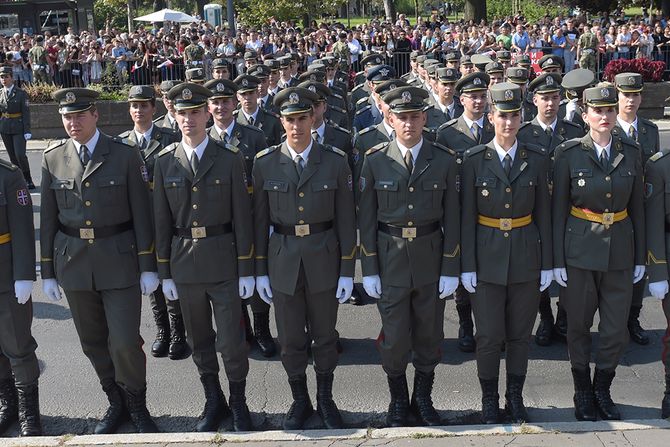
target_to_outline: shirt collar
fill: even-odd
[[[141,142],[141,138],[145,138],[148,143],[151,139],[151,136],[153,131],[154,125],[152,124],[148,131],[146,133],[142,134],[135,130],[134,131],[136,135],[138,143],[140,140]]]
[[[470,130],[472,127],[472,125],[475,121],[478,125],[480,130],[483,129],[483,124],[484,118],[483,114],[478,120],[474,121],[470,120],[464,113],[462,116]]]
[[[99,139],[100,133],[98,129],[96,127],[96,130],[94,134],[91,139],[84,143],[86,146],[90,154],[92,155]],[[72,140],[78,153],[81,153],[80,149],[82,145],[82,144],[73,139],[74,140]]]
[[[15,85],[16,84],[12,84],[10,87],[6,88],[6,90],[8,95],[11,94],[12,91]]]
[[[382,122],[384,127],[386,131],[390,138],[394,130],[392,126],[390,126],[383,118]]]
[[[294,160],[295,161],[296,156],[300,155],[303,160],[303,164],[306,165],[313,145],[314,140],[312,139],[311,139],[309,144],[305,150],[302,153],[298,154],[286,141],[286,145],[293,161]]]
[[[637,115],[633,123],[629,123],[617,116],[617,121],[619,125],[624,131],[626,135],[628,135],[630,131],[630,127],[633,126],[633,127],[637,132],[638,130],[638,120]]]
[[[407,151],[411,151],[413,159],[414,164],[418,158],[422,144],[423,144],[423,136],[418,143],[418,144],[414,146],[409,148],[403,145],[396,139],[396,143],[403,157],[404,158]]]
[[[182,138],[181,144],[185,151],[190,161],[193,151],[197,154],[199,160],[202,159],[203,154],[206,147],[209,142],[209,137],[206,135],[203,141],[199,145],[194,148],[189,146],[185,143]]]
[[[556,117],[553,122],[550,124],[548,125],[544,124],[538,117],[538,122],[543,131],[546,131],[547,127],[549,127],[554,131],[556,127],[558,119]]]
[[[506,155],[510,155],[510,156],[514,162],[515,155],[518,145],[518,140],[516,140],[510,149],[506,151],[500,146],[494,138],[492,141],[497,154],[501,162],[502,163]]]
[[[450,115],[454,113],[453,112],[455,104],[455,99],[454,101],[452,97],[452,101],[449,105],[445,106],[438,100],[437,103],[443,113],[446,113],[448,110],[450,114]]]
[[[223,129],[219,128],[214,122],[214,127],[216,132],[223,137],[224,133],[231,137],[232,135],[233,130],[235,126],[236,120],[232,118],[231,122],[227,128]]]
[[[324,137],[326,126],[326,124],[324,120],[319,127],[315,129],[312,130],[315,130],[318,134],[320,139],[323,139]]]
[[[611,150],[612,138],[610,135],[610,140],[606,146],[599,146],[594,140],[593,143],[596,152],[599,159],[603,150],[604,150],[607,155],[608,159],[609,158]]]
[[[257,107],[254,113],[250,115],[249,115],[241,109],[242,111],[242,112],[248,121],[251,117],[255,121],[258,113],[259,107]],[[255,124],[257,123],[253,123]]]

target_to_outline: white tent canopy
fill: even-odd
[[[197,21],[197,19],[187,14],[182,12],[169,9],[168,8],[143,16],[135,18],[134,21],[155,22],[163,22],[167,21],[174,22],[192,22]]]

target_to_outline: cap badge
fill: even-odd
[[[379,65],[380,64],[382,63],[381,59],[378,57],[374,59],[374,62]]]
[[[524,75],[523,70],[519,70],[521,69],[517,70],[516,71],[516,76],[519,77],[523,77]]]
[[[553,60],[554,59],[550,58],[548,59],[547,59],[546,63],[549,65],[553,64]]]
[[[629,84],[634,85],[635,85],[636,81],[635,83],[635,78],[634,76],[630,76],[628,79]]]
[[[554,80],[553,77],[549,76],[547,76],[546,81],[546,85],[548,86],[552,86],[554,84]]]
[[[600,91],[602,97],[604,98],[608,98],[610,95],[610,93],[608,89],[606,88],[602,88]]]
[[[453,71],[451,69],[447,69],[446,74],[449,77],[453,76]]]
[[[74,103],[76,101],[76,97],[74,93],[72,92],[67,92],[64,99],[64,102],[70,104],[70,103]]]
[[[410,103],[412,99],[411,93],[408,91],[404,91],[401,96],[403,103]]]
[[[309,79],[311,80],[309,81],[316,81],[317,79],[316,80],[316,76],[317,75],[311,74]]]
[[[477,77],[476,76],[473,80],[473,84],[476,85],[481,85],[482,83],[481,79]]]
[[[317,90],[315,86],[313,85],[311,85],[307,88],[314,93],[316,93]]]
[[[217,83],[216,88],[217,92],[224,92],[225,90],[225,85],[222,83]]]
[[[130,91],[130,95],[140,95],[142,92],[142,90],[140,86],[133,86]]]
[[[241,82],[241,85],[244,87],[248,87],[249,83],[247,79],[243,79]]]
[[[387,77],[389,73],[389,69],[385,68],[381,68],[379,72],[383,77]]]
[[[509,90],[505,90],[504,95],[504,99],[507,101],[509,101],[513,99],[514,95],[512,91],[512,90],[507,89]]]
[[[397,87],[396,84],[390,84],[388,88],[389,90],[393,90]]]
[[[182,91],[182,99],[187,100],[191,100],[192,98],[192,93],[190,89],[186,88]]]
[[[300,103],[299,102],[299,95],[296,93],[294,92],[290,94],[288,100],[289,104],[293,104],[292,105]]]

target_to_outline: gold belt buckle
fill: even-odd
[[[402,230],[402,238],[409,239],[418,237],[417,236],[417,231],[416,227],[403,227]]]
[[[612,225],[614,222],[614,217],[615,213],[603,213],[602,218],[603,224],[607,226]]]
[[[499,226],[500,230],[507,231],[512,230],[512,219],[510,218],[500,218],[499,221]]]
[[[295,231],[295,235],[299,237],[302,237],[310,235],[310,228],[309,224],[304,224],[300,225],[295,225],[294,227]]]
[[[207,236],[206,231],[206,227],[192,227],[191,230],[191,236],[193,239],[197,239],[204,238]]]
[[[80,235],[80,239],[95,239],[94,229],[92,228],[80,228],[79,231]]]

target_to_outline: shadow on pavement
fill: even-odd
[[[41,319],[57,320],[62,321],[71,319],[71,314],[69,309],[59,304],[50,303],[44,302],[33,302],[33,314],[34,318]]]

